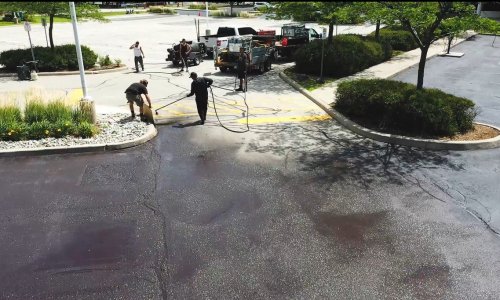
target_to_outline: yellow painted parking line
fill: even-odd
[[[319,115],[315,116],[295,116],[273,117],[250,118],[249,117],[248,123],[251,124],[280,123],[298,122],[317,121],[321,121],[330,119],[332,118],[328,115]],[[238,122],[244,124],[246,123],[246,118],[242,119],[239,119]]]
[[[66,95],[66,98],[69,103],[74,104],[76,105],[83,97],[83,90],[81,89],[74,89]]]

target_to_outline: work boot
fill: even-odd
[[[234,91],[243,91],[242,87],[240,86],[239,88]]]

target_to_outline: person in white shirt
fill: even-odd
[[[145,58],[144,51],[143,53],[142,47],[139,46],[139,41],[136,41],[135,44],[132,44],[129,49],[133,49],[134,51],[134,60],[136,71],[137,74],[139,71],[138,63],[140,63],[143,72],[144,70],[143,58]]]

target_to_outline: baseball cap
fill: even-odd
[[[192,78],[197,78],[197,73],[195,72],[191,72],[189,77]]]

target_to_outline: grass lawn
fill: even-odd
[[[322,84],[317,82],[319,75],[300,74],[295,72],[295,67],[291,67],[284,70],[284,73],[304,88],[309,91],[312,91],[318,88],[320,88],[324,85],[332,82],[338,79],[340,78],[330,77],[324,77],[324,79],[325,83]]]

